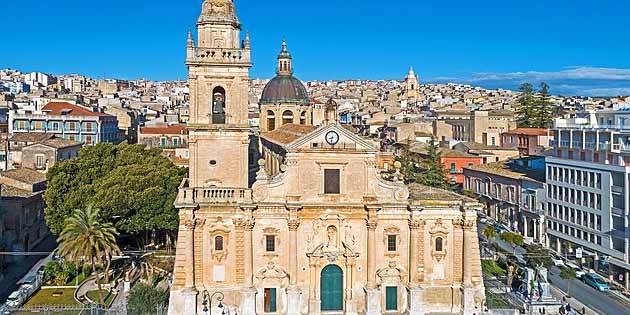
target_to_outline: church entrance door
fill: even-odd
[[[321,302],[321,311],[343,311],[343,271],[338,265],[328,265],[321,271],[321,286],[320,290]]]

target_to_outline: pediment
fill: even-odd
[[[332,150],[336,149],[343,150],[353,150],[371,152],[377,152],[378,148],[370,142],[358,135],[338,124],[331,124],[322,126],[292,142],[286,146],[287,151],[311,150],[323,149]],[[335,132],[339,137],[338,142],[334,145],[327,144],[326,135],[330,132]]]

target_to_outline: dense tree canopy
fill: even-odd
[[[417,183],[432,187],[443,189],[450,189],[452,185],[449,185],[444,166],[441,162],[441,152],[436,143],[432,143],[427,148],[426,158],[422,158],[420,159],[406,149],[397,159],[401,164],[401,171],[406,184]]]
[[[521,94],[517,100],[516,109],[517,119],[519,127],[534,128],[551,128],[556,110],[556,106],[551,100],[549,93],[549,87],[545,82],[541,83],[537,94],[534,93],[534,89],[532,85],[528,83],[525,83],[520,86],[519,90]]]
[[[58,163],[47,174],[48,185],[45,195],[46,206],[45,215],[46,223],[54,234],[58,234],[64,229],[64,221],[77,209],[84,209],[90,207],[100,210],[100,216],[104,221],[114,223],[118,230],[131,234],[135,234],[156,230],[176,230],[178,223],[177,212],[173,205],[177,193],[177,189],[186,171],[175,166],[156,149],[147,149],[143,146],[123,144],[118,145],[106,144],[84,147],[76,158]]]
[[[133,315],[155,314],[159,312],[157,310],[161,308],[165,310],[168,306],[168,301],[169,297],[168,292],[146,284],[139,283],[133,287],[129,294],[127,309],[128,314]]]

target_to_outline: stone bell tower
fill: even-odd
[[[190,31],[188,35],[186,64],[189,70],[190,103],[190,119],[188,123],[190,154],[190,187],[248,187],[248,147],[249,143],[248,108],[249,71],[252,65],[249,34],[241,41],[241,25],[236,14],[233,0],[205,0],[197,24],[197,44]]]

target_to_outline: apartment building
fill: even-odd
[[[550,246],[556,250],[572,254],[580,247],[588,258],[587,263],[621,285],[630,288],[629,225],[630,197],[630,108],[620,108],[609,110],[581,112],[573,118],[556,120],[554,130],[554,156],[547,157],[547,202],[546,208],[548,220],[547,225],[550,241]]]
[[[521,156],[540,155],[546,150],[550,148],[550,142],[553,136],[551,130],[540,128],[518,128],[501,134],[501,146],[509,148],[517,148]]]
[[[527,243],[546,244],[545,229],[545,217],[543,206],[545,194],[544,173],[544,158],[536,159],[519,159],[510,161],[471,166],[464,168],[463,172],[464,178],[464,189],[475,193],[485,206],[486,215],[502,223],[514,231],[521,233]]]
[[[488,111],[480,110],[473,111],[461,110],[436,111],[437,120],[434,121],[433,127],[435,136],[439,141],[450,139],[467,142],[474,142],[489,146],[500,146],[501,134],[517,127],[516,120],[512,111],[500,110],[492,110]]]
[[[21,109],[14,109],[9,112],[9,131],[11,134],[24,133],[37,133],[52,134],[59,138],[75,141],[91,145],[104,142],[107,143],[118,143],[121,139],[121,134],[118,128],[117,117],[100,112],[97,108],[88,108],[64,102],[50,102],[38,111],[34,111]]]

